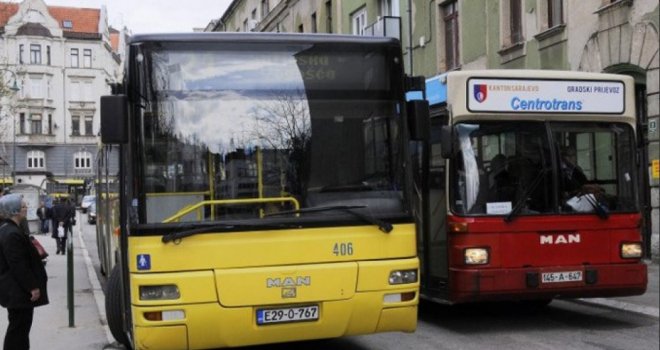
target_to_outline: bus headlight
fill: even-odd
[[[180,298],[180,293],[178,287],[175,285],[153,285],[151,286],[140,286],[139,288],[140,300],[174,300]]]
[[[621,257],[624,258],[641,258],[642,256],[642,248],[641,243],[622,243],[621,246]]]
[[[390,272],[389,281],[389,285],[405,284],[412,283],[416,283],[418,279],[417,272],[416,268],[411,270],[398,270]]]
[[[464,252],[464,260],[465,264],[470,265],[479,265],[488,264],[489,260],[489,254],[488,249],[484,248],[467,248]]]

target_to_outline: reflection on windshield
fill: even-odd
[[[146,65],[153,74],[142,81],[143,112],[140,122],[143,155],[141,191],[146,193],[146,223],[267,217],[268,213],[322,205],[365,205],[367,212],[376,215],[390,215],[403,212],[401,155],[398,151],[398,94],[390,88],[389,72],[384,69],[388,54],[355,47],[348,53],[321,47],[284,46],[266,51],[248,50],[158,50],[143,56],[141,64]]]
[[[634,148],[631,128],[625,125],[589,123],[552,123],[548,124],[528,122],[504,123],[484,123],[462,123],[456,126],[459,152],[453,168],[453,183],[452,206],[454,211],[460,214],[479,215],[507,215],[518,206],[520,215],[556,213],[596,213],[605,211],[633,211],[637,209],[633,165],[622,159],[633,159]],[[552,139],[548,139],[546,128],[550,128]]]

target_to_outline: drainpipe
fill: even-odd
[[[412,22],[413,18],[412,11],[412,0],[408,0],[408,24],[409,28],[408,37],[408,45],[407,49],[409,57],[409,65],[410,67],[409,76],[414,76],[413,71],[413,51],[412,47],[413,35],[413,29]]]

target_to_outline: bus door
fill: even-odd
[[[429,204],[428,212],[424,216],[424,220],[428,220],[428,234],[422,235],[420,251],[420,259],[427,270],[425,276],[425,287],[430,295],[446,297],[448,277],[448,252],[446,223],[447,205],[445,185],[446,181],[445,160],[442,156],[440,130],[443,125],[447,125],[448,115],[444,107],[432,107],[431,112],[431,126],[429,148],[429,160],[428,188],[427,192]]]

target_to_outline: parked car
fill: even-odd
[[[85,195],[82,200],[80,206],[82,213],[86,213],[90,205],[96,201],[96,196],[94,195]]]
[[[96,222],[96,217],[97,213],[96,208],[96,204],[97,203],[93,202],[88,206],[87,211],[87,220],[89,224],[95,224]]]

